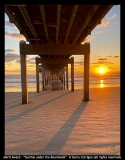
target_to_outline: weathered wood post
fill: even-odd
[[[47,69],[47,84],[48,86],[49,78],[49,73]]]
[[[90,54],[88,53],[89,54],[85,54],[84,57],[84,101],[89,101],[89,64],[90,58]]]
[[[72,60],[71,65],[71,91],[74,91],[74,57],[71,57]]]
[[[64,74],[63,72],[64,78],[64,91],[65,89],[65,68],[64,66],[64,72],[63,70]]]
[[[40,91],[39,78],[39,63],[37,61],[37,57],[36,60],[36,81],[37,93],[41,92]]]
[[[47,80],[46,82],[47,77],[46,79],[47,74],[46,69],[45,67],[45,77],[44,75],[45,79],[45,87],[47,84]]]
[[[44,68],[42,64],[42,89],[44,92]]]
[[[28,102],[28,98],[27,83],[27,67],[26,58],[26,54],[23,54],[22,49],[23,45],[27,43],[23,40],[21,40],[20,43],[20,58],[21,72],[21,81],[22,95],[22,104],[27,104]]]
[[[66,81],[67,91],[68,89],[68,63],[66,66]]]

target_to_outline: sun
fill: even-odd
[[[95,68],[94,72],[99,75],[104,75],[108,73],[109,71],[108,67],[106,66],[99,66]]]
[[[102,74],[106,72],[105,68],[99,68],[98,72]]]

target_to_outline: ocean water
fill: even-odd
[[[89,84],[90,88],[100,88],[109,87],[120,86],[120,77],[90,77],[89,81],[90,85]],[[5,75],[5,92],[20,92],[21,90],[21,76],[19,75]],[[31,92],[36,92],[36,75],[28,75],[28,91]],[[85,86],[83,86],[84,82],[83,84],[84,78],[81,76],[75,76],[74,79],[74,89],[81,89]],[[71,88],[71,80],[69,75],[68,79],[69,91]],[[40,88],[42,91],[42,77],[40,74]]]

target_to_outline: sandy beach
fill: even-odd
[[[90,101],[86,102],[82,102],[83,96],[83,89],[78,89],[73,92],[69,90],[49,91],[41,91],[40,93],[32,92],[28,92],[29,99],[29,103],[25,105],[22,105],[21,100],[21,92],[5,92],[5,155],[120,155],[120,87],[108,87],[104,88],[90,88]]]

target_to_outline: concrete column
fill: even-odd
[[[21,80],[22,94],[22,104],[27,104],[28,103],[28,99],[27,84],[27,66],[26,59],[26,55],[21,52],[21,48],[22,50],[21,46],[22,44],[26,44],[26,42],[22,40],[21,42],[20,40],[20,58],[21,72]]]
[[[67,63],[66,70],[66,81],[67,91],[68,89],[68,65]]]
[[[85,54],[84,57],[84,101],[89,101],[89,64],[90,58],[90,54]]]
[[[41,92],[40,91],[39,78],[39,63],[36,63],[36,81],[37,93]]]
[[[74,57],[71,57],[72,60],[71,65],[71,91],[74,91]]]
[[[44,67],[42,65],[42,89],[44,92]]]

